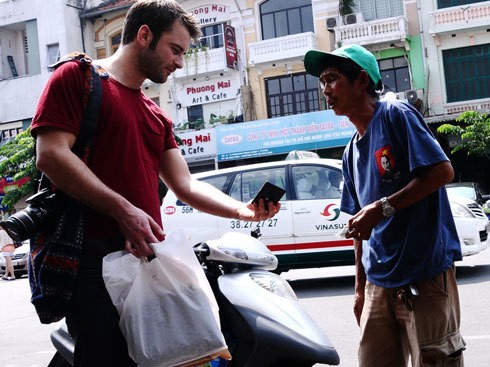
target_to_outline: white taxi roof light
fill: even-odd
[[[305,159],[316,158],[320,158],[320,157],[317,153],[309,151],[295,150],[291,151],[290,151],[285,159],[286,160],[292,160]]]

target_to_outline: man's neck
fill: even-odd
[[[111,55],[110,57],[94,61],[95,64],[100,66],[109,73],[110,77],[129,88],[136,89],[140,89],[145,77],[140,74],[137,68],[137,57],[130,45],[121,45],[115,54]]]
[[[370,123],[374,114],[376,107],[377,99],[369,97],[361,105],[358,109],[347,116],[358,132],[360,138],[362,138],[367,130]]]

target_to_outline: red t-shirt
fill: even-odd
[[[101,78],[103,97],[98,122],[96,136],[89,160],[89,167],[102,182],[151,216],[157,223],[161,224],[160,205],[158,187],[158,180],[161,152],[177,147],[172,130],[172,123],[156,104],[144,95],[140,89],[131,89],[110,78]],[[55,70],[42,93],[32,123],[32,133],[34,138],[41,127],[51,127],[61,129],[78,135],[81,126],[83,109],[82,100],[84,73],[78,62],[66,62]],[[90,209],[86,217],[86,238],[101,238],[121,236],[117,223],[113,218]]]

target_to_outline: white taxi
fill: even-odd
[[[265,221],[257,222],[249,222],[213,216],[196,210],[176,198],[170,190],[163,200],[162,211],[164,229],[182,228],[193,244],[216,238],[229,231],[237,231],[249,234],[255,227],[260,227],[261,239],[278,258],[279,262],[278,271],[284,271],[288,269],[353,264],[354,257],[352,240],[342,239],[338,235],[345,226],[350,215],[340,212],[339,206],[342,176],[340,159],[312,159],[290,160],[241,166],[196,174],[193,176],[210,184],[240,201],[247,202],[255,196],[266,180],[287,190],[281,200],[281,209],[277,215]]]

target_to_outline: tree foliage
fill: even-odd
[[[35,165],[35,142],[30,133],[30,129],[27,130],[17,135],[14,139],[0,147],[0,177],[5,178],[11,178],[14,182],[24,178],[29,178],[29,181],[20,187],[12,189],[5,193],[2,204],[10,209],[21,199],[27,195],[32,194],[35,189],[39,173]]]
[[[437,130],[438,133],[449,135],[457,135],[461,137],[461,142],[453,148],[452,153],[460,151],[466,151],[468,155],[476,155],[483,156],[490,160],[490,118],[487,114],[474,111],[467,111],[463,113],[455,120],[463,126],[448,124],[442,124]]]
[[[356,9],[356,4],[355,0],[339,0],[339,14],[343,16],[346,15],[354,13]]]

